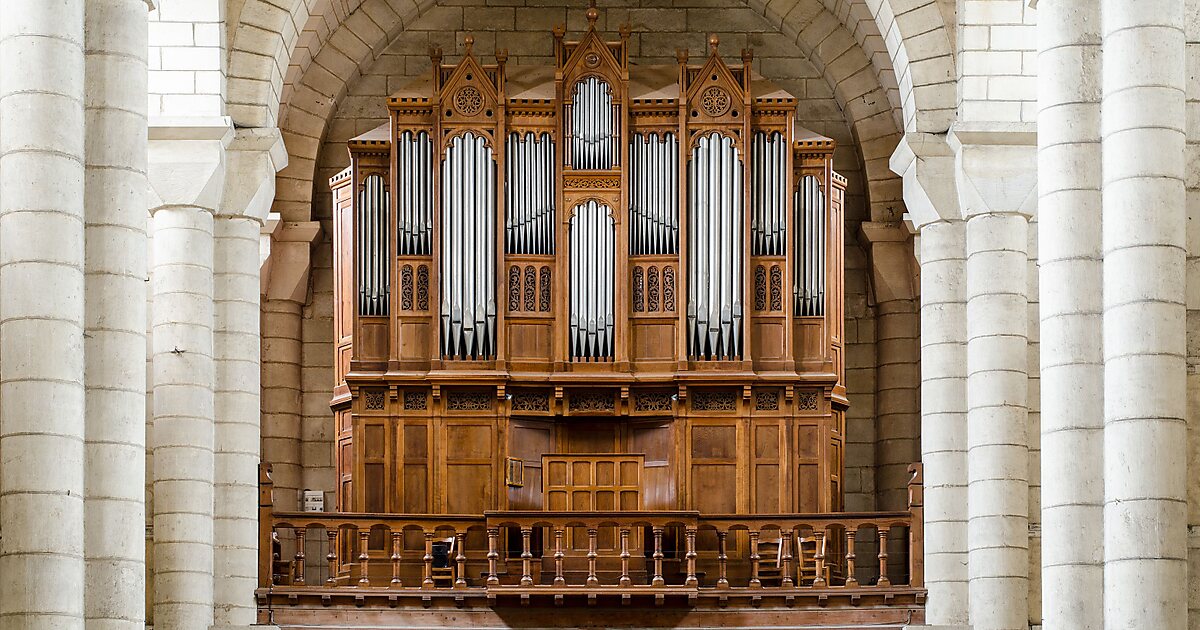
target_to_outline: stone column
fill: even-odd
[[[11,0],[0,4],[0,124],[0,283],[4,288],[0,301],[0,447],[6,455],[0,462],[4,486],[0,501],[0,529],[4,534],[0,559],[0,613],[6,626],[36,629],[83,628],[84,547],[84,170],[84,0]]]
[[[1092,0],[1062,0],[1040,3],[1038,12],[1039,80],[1038,226],[1041,342],[1041,433],[1042,597],[1043,627],[1047,630],[1087,630],[1103,628],[1103,435],[1104,372],[1102,343],[1102,294],[1100,156],[1100,7]]]
[[[1188,614],[1189,630],[1200,630],[1200,477],[1195,473],[1200,465],[1200,169],[1191,168],[1185,171],[1187,203],[1187,322],[1188,466],[1191,473],[1188,480],[1188,587],[1189,597]],[[1192,89],[1188,92],[1186,105],[1188,134],[1185,161],[1190,164],[1200,163],[1200,91]],[[1185,25],[1189,65],[1200,62],[1200,20],[1188,20]]]
[[[968,623],[967,515],[967,408],[966,403],[967,361],[965,233],[954,182],[954,158],[944,135],[906,134],[891,158],[891,169],[903,177],[905,206],[917,230],[920,271],[920,333],[921,459],[924,471],[925,584],[927,589],[926,622],[932,626],[963,627]]]
[[[1143,3],[1103,0],[1103,190],[1104,416],[1104,541],[1105,579],[1104,610],[1106,627],[1180,629],[1187,627],[1186,453],[1185,272],[1184,102],[1185,74],[1184,0],[1167,0]]]
[[[137,298],[145,290],[147,271],[146,149],[147,11],[145,0],[90,0],[86,7],[86,193],[85,327],[86,439],[85,550],[86,567],[85,616],[88,625],[113,630],[142,630],[145,614],[145,543],[146,333],[147,302]]]
[[[260,231],[274,197],[275,174],[287,159],[279,131],[272,129],[240,129],[228,150],[229,165],[221,208],[214,225],[214,356],[215,364],[214,627],[244,627],[255,623],[257,607],[254,597],[258,574],[258,495],[257,491],[260,431]]]
[[[218,209],[225,171],[225,148],[234,133],[228,118],[193,120],[187,128],[150,127],[149,171],[153,194],[153,234],[152,305],[154,422],[152,435],[154,491],[154,625],[181,630],[208,630],[213,623],[214,396],[213,309],[214,214]]]
[[[274,500],[278,510],[297,509],[303,476],[302,439],[302,309],[307,300],[311,245],[319,233],[319,224],[315,222],[280,222],[271,238],[269,273],[264,279],[265,292],[262,317],[263,402],[262,431],[263,460],[272,465],[275,484]]]
[[[961,211],[966,219],[968,527],[970,621],[976,630],[1025,630],[1029,627],[1028,439],[1027,432],[1028,342],[1028,222],[1036,200],[1032,129],[1020,125],[977,125],[952,128],[949,139],[956,154],[956,175]]]

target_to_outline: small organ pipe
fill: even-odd
[[[570,261],[570,284],[569,345],[572,357],[587,360],[604,360],[612,357],[615,319],[613,305],[615,239],[614,224],[609,207],[593,200],[577,206],[569,224]]]
[[[661,138],[656,134],[635,134],[630,151],[630,220],[631,226],[630,249],[631,255],[677,254],[678,212],[678,178],[677,145],[674,134],[666,133]]]
[[[433,204],[431,184],[432,165],[430,161],[431,141],[428,133],[424,131],[417,132],[405,131],[400,137],[398,149],[398,184],[401,188],[397,197],[399,204],[397,221],[398,237],[398,250],[400,255],[429,255]]]
[[[389,222],[388,197],[384,177],[373,173],[364,179],[362,192],[359,196],[359,205],[355,229],[356,239],[356,267],[358,275],[359,313],[365,316],[384,316],[388,314],[389,272],[388,268],[390,261],[387,226]]]
[[[735,359],[741,355],[743,268],[742,214],[744,206],[741,161],[732,140],[716,132],[698,138],[689,167],[689,245],[691,254],[688,267],[690,292],[688,299],[689,352],[692,356],[707,359]]]

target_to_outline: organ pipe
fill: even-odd
[[[571,144],[571,164],[573,168],[583,170],[605,170],[613,168],[618,162],[620,129],[620,109],[613,102],[612,90],[608,83],[596,77],[589,77],[575,84],[572,99],[572,104],[568,109],[568,118],[570,125],[568,132]]]
[[[796,267],[794,292],[796,301],[796,314],[803,316],[824,316],[826,273],[826,220],[825,197],[817,178],[810,175],[802,178],[795,196],[796,222],[799,227],[795,260]]]
[[[678,250],[678,184],[679,176],[678,143],[674,133],[644,134],[639,133],[634,135],[630,153],[630,255],[665,255],[676,254]]]
[[[469,132],[451,139],[442,163],[441,254],[442,277],[441,288],[441,336],[444,356],[461,359],[483,359],[494,355],[496,307],[495,288],[495,227],[496,199],[495,164],[492,150],[482,137]]]
[[[569,344],[572,358],[587,360],[604,360],[612,357],[614,337],[614,281],[615,227],[610,207],[591,200],[576,207],[569,226],[570,251],[569,322]]]
[[[753,136],[752,151],[752,213],[751,230],[753,254],[757,256],[785,256],[785,235],[787,190],[787,144],[782,134],[775,132],[770,133],[758,132]]]
[[[555,181],[555,147],[550,133],[543,133],[539,136],[532,132],[521,133],[513,132],[508,137],[506,151],[506,249],[509,254],[553,255],[554,251]]]
[[[732,139],[719,133],[714,132],[700,137],[693,149],[688,171],[689,202],[688,206],[689,268],[688,325],[689,353],[695,357],[707,359],[740,359],[743,315],[742,295],[743,291],[742,228],[744,197],[742,186],[742,162]]]
[[[360,195],[356,224],[356,264],[358,277],[359,313],[364,316],[387,316],[389,307],[389,277],[390,249],[388,236],[389,216],[389,202],[384,177],[376,173],[365,177]]]
[[[400,191],[398,198],[398,247],[400,255],[429,255],[432,230],[433,200],[431,155],[432,145],[429,134],[424,131],[417,132],[405,131],[400,136],[397,146],[397,178]]]

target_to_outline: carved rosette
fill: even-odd
[[[465,86],[457,91],[454,97],[453,101],[455,109],[461,114],[465,116],[473,116],[478,114],[481,110],[483,106],[483,97],[477,88],[470,86]]]
[[[728,93],[724,89],[714,86],[706,89],[701,95],[700,105],[706,114],[712,117],[717,117],[723,115],[728,112],[731,106],[731,99]]]

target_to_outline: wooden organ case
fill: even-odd
[[[485,65],[467,38],[464,57],[450,64],[435,49],[432,74],[389,98],[390,123],[349,142],[351,166],[331,180],[334,203],[336,389],[334,399],[339,512],[477,514],[492,510],[695,510],[702,514],[818,513],[840,510],[845,397],[843,350],[843,179],[832,170],[833,141],[796,126],[796,99],[753,72],[750,50],[731,66],[719,55],[716,37],[698,65],[682,50],[674,67],[630,64],[627,27],[616,41],[605,41],[594,29],[597,12],[592,8],[587,32],[577,42],[554,30],[555,67],[507,67],[503,50]]]

